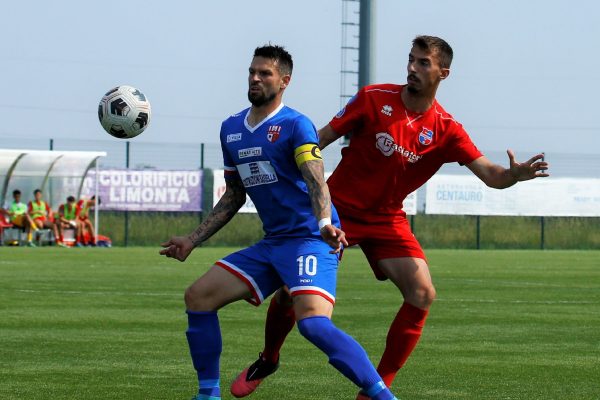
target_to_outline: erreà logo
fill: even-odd
[[[280,126],[274,125],[276,126],[269,126],[268,128],[267,139],[272,143],[276,141],[279,138],[281,130],[281,126]]]
[[[384,156],[389,157],[395,152],[400,154],[402,157],[406,158],[409,163],[415,163],[420,160],[423,156],[418,155],[411,151],[407,150],[402,146],[396,144],[393,137],[386,132],[376,133],[376,148],[379,149]]]

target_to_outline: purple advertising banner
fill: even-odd
[[[101,199],[100,210],[135,211],[202,211],[202,171],[196,170],[192,171],[138,170],[111,169],[99,171],[98,188],[98,194]],[[88,197],[94,194],[96,171],[90,170],[85,180],[82,192],[83,197]]]

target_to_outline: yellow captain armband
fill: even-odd
[[[303,164],[308,161],[315,160],[322,160],[321,152],[317,144],[305,144],[296,148],[294,153],[297,166],[299,167]]]

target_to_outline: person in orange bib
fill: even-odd
[[[82,243],[87,246],[88,245],[95,246],[96,244],[95,230],[93,225],[89,217],[90,210],[96,206],[96,197],[95,195],[88,199],[81,199],[77,204],[76,212],[77,214],[77,220],[80,225],[80,233],[81,239],[77,239]],[[100,202],[98,200],[98,205]]]

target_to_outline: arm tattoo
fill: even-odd
[[[204,220],[189,237],[196,247],[208,239],[229,222],[246,201],[246,191],[240,179],[235,179],[227,180],[226,185],[226,190],[223,196]]]
[[[322,160],[312,160],[304,163],[299,167],[305,182],[307,186],[314,215],[318,220],[331,217],[331,200],[329,190],[324,178],[324,168]]]

